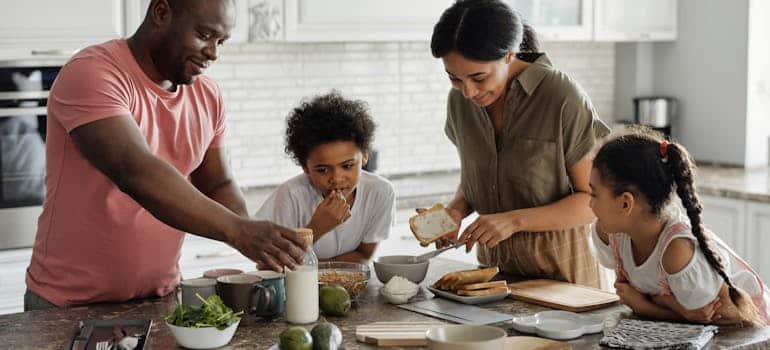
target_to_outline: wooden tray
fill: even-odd
[[[525,281],[509,284],[509,289],[513,299],[519,300],[556,309],[576,312],[580,312],[607,307],[614,305],[620,300],[616,294],[594,288],[553,280],[540,279],[536,280]]]

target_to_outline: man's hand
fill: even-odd
[[[436,250],[456,243],[460,226],[461,226],[462,220],[464,216],[460,211],[446,206],[445,210],[450,217],[456,222],[458,229],[455,233],[445,236],[435,241]],[[419,215],[429,209],[426,208],[415,208],[416,211]]]
[[[342,193],[337,191],[331,191],[323,200],[316,209],[307,226],[314,230],[314,235],[318,237],[332,230],[347,220],[351,215],[350,207]]]
[[[238,250],[245,256],[253,260],[261,267],[266,267],[278,272],[282,272],[284,266],[294,269],[297,265],[302,263],[302,258],[307,242],[295,231],[272,223],[268,221],[257,221],[244,219],[239,224],[236,230],[228,235],[228,243]]]

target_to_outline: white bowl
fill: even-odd
[[[386,291],[384,287],[380,289],[381,293],[389,303],[394,304],[403,304],[407,302],[419,292],[419,288],[416,288],[412,291],[405,293],[390,293]]]
[[[426,332],[426,336],[428,340],[429,348],[433,350],[464,350],[468,349],[481,350],[497,350],[504,349],[507,333],[503,329],[491,326],[471,325],[449,325],[431,329]]]
[[[585,334],[597,333],[602,331],[604,322],[603,318],[596,316],[584,315],[566,311],[549,310],[541,312],[531,316],[519,317],[514,317],[512,321],[515,330],[525,333],[533,333],[546,338],[560,340],[564,340],[577,338]]]
[[[221,347],[229,343],[233,337],[241,319],[223,330],[219,330],[214,327],[197,328],[187,327],[181,327],[170,324],[166,322],[178,344],[183,347],[191,349],[209,349]]]

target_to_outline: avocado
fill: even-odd
[[[310,331],[313,339],[313,350],[336,350],[342,345],[342,334],[339,328],[334,324],[326,322],[320,322]]]
[[[349,294],[342,286],[335,284],[328,284],[321,287],[319,294],[320,309],[325,315],[334,316],[346,316],[351,306],[351,302]]]
[[[313,350],[313,339],[310,333],[304,327],[294,326],[287,329],[280,334],[279,349],[282,350]]]

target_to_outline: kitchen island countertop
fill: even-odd
[[[174,339],[163,320],[163,315],[173,309],[175,303],[171,297],[128,302],[119,304],[102,304],[71,308],[13,314],[0,316],[0,343],[4,348],[19,349],[63,349],[74,332],[79,320],[94,319],[153,319],[153,325],[149,343],[151,349],[172,349],[177,347]],[[437,321],[432,318],[398,308],[385,302],[379,294],[380,283],[372,274],[372,279],[357,304],[345,318],[331,317],[326,319],[338,325],[343,332],[345,349],[369,349],[374,348],[356,341],[354,334],[357,325],[380,321]],[[289,326],[281,318],[271,321],[259,321],[252,317],[244,317],[231,343],[222,349],[266,349],[276,342],[280,333]],[[742,349],[770,349],[770,328],[758,329],[748,329],[722,328],[705,349],[737,348]],[[508,299],[499,302],[483,305],[483,307],[515,316],[530,315],[548,308]],[[446,259],[437,258],[432,260],[424,285],[434,281],[447,272],[475,267],[468,264]],[[630,310],[623,306],[614,307],[588,312],[592,314],[600,314],[606,317],[605,326],[611,326],[620,318],[628,316]],[[600,333],[569,341],[574,350],[599,349]],[[509,335],[520,335],[511,329]],[[422,293],[415,298],[424,298]],[[511,325],[501,324],[506,329]]]

